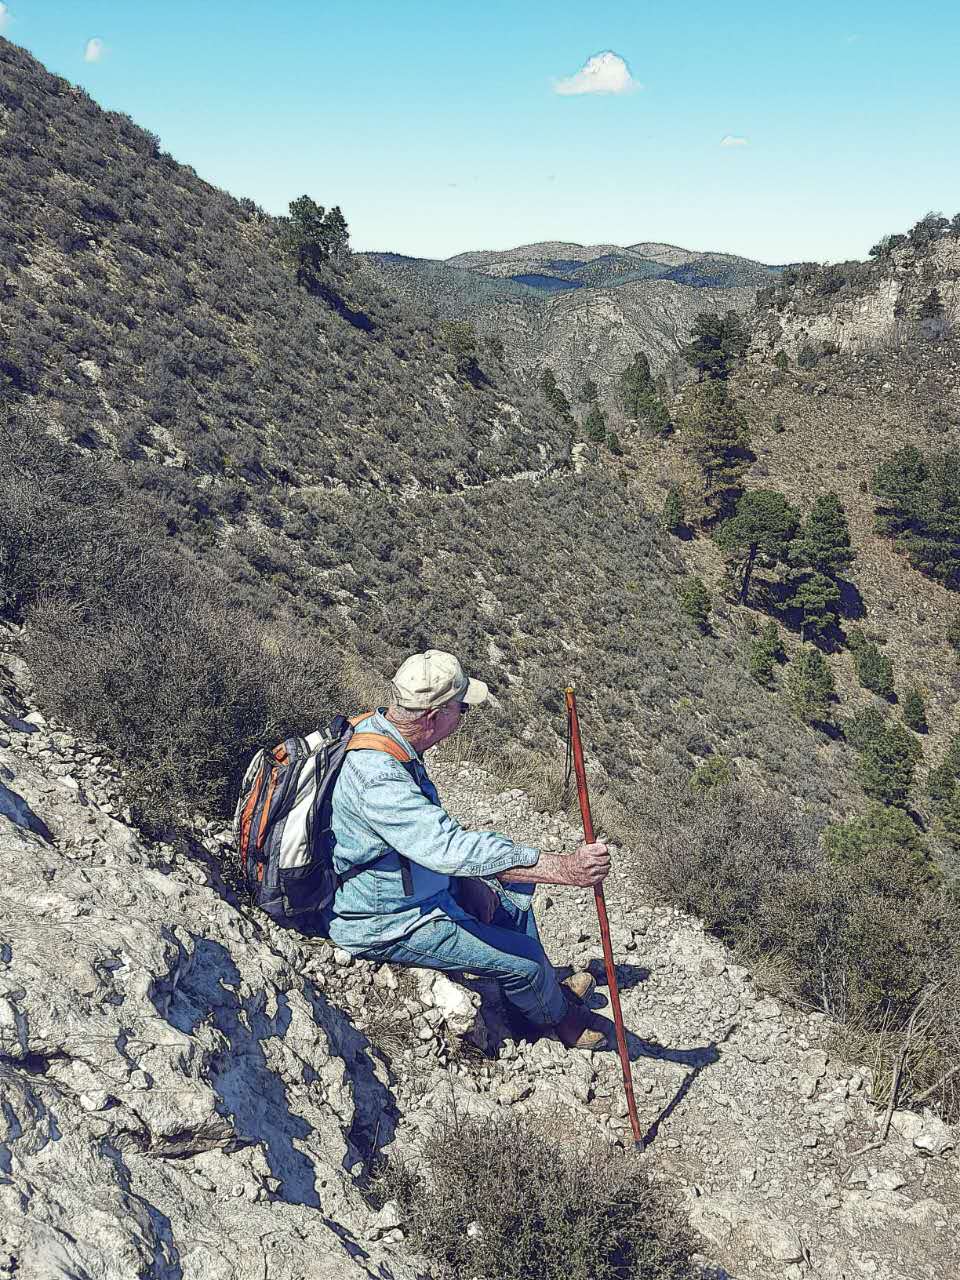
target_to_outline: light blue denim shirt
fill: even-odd
[[[388,722],[380,710],[357,726],[357,732],[388,734],[410,753],[413,763],[405,766],[384,752],[361,750],[348,753],[334,788],[331,819],[335,869],[341,875],[371,862],[376,865],[345,880],[337,890],[329,936],[334,942],[353,952],[371,944],[406,938],[422,923],[444,913],[455,919],[468,919],[451,894],[451,877],[487,877],[512,867],[536,865],[540,850],[517,844],[498,832],[467,832],[443,809],[422,760],[398,730]],[[398,853],[402,853],[410,865],[413,894],[405,896]]]

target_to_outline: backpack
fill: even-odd
[[[362,749],[382,750],[407,766],[413,757],[391,737],[373,733],[354,733],[354,727],[373,713],[368,712],[349,720],[339,714],[324,728],[305,736],[289,737],[272,749],[262,749],[254,755],[243,777],[233,825],[243,880],[257,905],[275,919],[285,923],[307,913],[321,911],[331,903],[339,883],[374,864],[370,862],[339,877],[334,869],[331,812],[334,785],[348,751]],[[408,862],[401,856],[404,893],[413,893]]]

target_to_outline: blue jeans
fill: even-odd
[[[531,1022],[541,1026],[554,1025],[565,1016],[567,1005],[553,968],[541,944],[532,908],[525,911],[502,900],[490,925],[464,915],[458,921],[447,915],[427,921],[404,939],[375,944],[354,953],[372,961],[437,970],[447,973],[466,972],[497,981],[505,997]]]

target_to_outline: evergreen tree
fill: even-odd
[[[838,623],[841,603],[841,592],[835,581],[823,573],[817,572],[800,579],[788,602],[790,606],[799,610],[802,617],[801,638],[818,637]]]
[[[898,894],[905,890],[917,892],[936,879],[936,871],[928,849],[915,823],[902,809],[874,802],[863,815],[846,822],[827,827],[824,833],[824,845],[828,858],[837,865],[854,870],[862,887],[868,891],[884,894]]]
[[[663,527],[670,532],[676,532],[685,526],[685,517],[684,506],[681,492],[678,487],[672,485],[665,498],[661,520]]]
[[[953,617],[948,626],[945,639],[948,645],[960,655],[960,610]]]
[[[904,696],[902,704],[902,715],[904,723],[912,730],[918,733],[924,734],[928,732],[925,700],[920,689],[914,686],[907,690]]]
[[[854,655],[854,663],[857,676],[861,685],[882,697],[890,699],[894,696],[893,666],[891,661],[879,649],[874,643],[865,642],[857,646]]]
[[[909,446],[890,456],[875,472],[872,489],[879,499],[876,516],[878,531],[893,537],[898,547],[906,553],[912,566],[952,589],[960,588],[960,451],[952,449],[926,459],[915,447]]]
[[[605,417],[598,403],[594,403],[591,408],[584,422],[584,432],[587,439],[595,443],[601,443],[605,440],[607,431]]]
[[[580,393],[580,400],[585,403],[591,403],[599,399],[599,389],[597,383],[591,378],[587,378],[582,385]]]
[[[805,645],[789,665],[786,682],[787,692],[796,713],[800,719],[809,724],[828,721],[831,716],[831,705],[837,695],[832,672],[824,655],[813,646]]]
[[[711,597],[703,581],[698,577],[692,577],[685,580],[680,590],[679,599],[681,609],[686,615],[703,633],[709,629],[709,616],[711,608]]]
[[[932,769],[928,775],[926,783],[926,790],[935,809],[939,810],[948,802],[955,787],[960,780],[960,733],[954,735],[939,765]]]
[[[777,624],[770,620],[764,627],[759,637],[755,638],[751,644],[749,664],[750,674],[761,684],[767,687],[771,687],[775,664],[782,661],[785,656]]]
[[[706,519],[716,519],[729,511],[740,495],[742,478],[750,465],[749,430],[743,414],[729,395],[723,382],[711,381],[697,385],[684,408],[679,423],[686,447],[701,467],[703,475],[703,504]]]
[[[610,432],[607,436],[607,446],[611,454],[616,457],[622,456],[623,450],[616,432]]]
[[[750,490],[739,499],[734,515],[717,528],[715,539],[721,549],[734,576],[739,578],[739,603],[746,603],[755,564],[771,568],[785,559],[798,524],[797,514],[780,492],[768,490]]]
[[[348,233],[347,224],[339,207],[335,207],[328,212],[308,196],[303,195],[289,204],[289,217],[280,219],[280,243],[283,254],[296,270],[297,283],[311,289],[318,283],[320,269],[331,257],[340,255],[348,251]]]
[[[571,419],[571,408],[568,399],[558,384],[551,368],[545,367],[541,375],[539,386],[547,402],[560,418],[566,420]]]
[[[791,562],[797,569],[807,569],[835,578],[848,569],[854,558],[846,512],[837,494],[831,493],[817,498],[802,527],[791,545],[789,556]]]
[[[888,723],[888,717],[885,711],[873,704],[864,709],[845,725],[845,735],[849,743],[858,751],[862,752],[873,739],[886,730]]]
[[[774,364],[777,369],[782,372],[787,372],[789,369],[789,360],[785,351],[781,349],[776,354],[774,358]]]
[[[856,771],[858,779],[867,796],[884,804],[905,807],[908,803],[916,766],[920,753],[919,745],[903,726],[895,722],[888,722],[882,731],[872,737],[861,751]]]
[[[620,375],[620,391],[622,404],[627,416],[635,420],[642,427],[655,434],[664,434],[671,426],[669,415],[656,390],[646,355],[641,351],[636,354],[633,361]]]
[[[734,360],[745,353],[749,339],[743,328],[739,315],[731,309],[722,317],[715,313],[700,313],[695,320],[690,343],[680,351],[682,358],[698,372],[698,380],[727,378]]]

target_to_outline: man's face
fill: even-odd
[[[428,738],[420,750],[426,750],[444,740],[456,731],[469,708],[465,704],[457,701],[447,703],[431,712],[426,722],[429,730]]]

